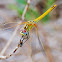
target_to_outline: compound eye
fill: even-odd
[[[24,30],[24,34],[26,31],[27,30]]]

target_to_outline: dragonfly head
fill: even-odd
[[[26,35],[27,33],[28,32],[24,29],[20,29],[20,34],[22,35]]]

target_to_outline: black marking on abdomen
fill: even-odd
[[[12,56],[12,55],[13,54],[9,55]]]
[[[54,9],[55,7],[56,6],[51,7]]]
[[[15,49],[13,53],[15,53],[17,49]]]

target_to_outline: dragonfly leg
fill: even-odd
[[[42,41],[40,40],[38,31],[37,26],[38,25],[34,24],[35,27],[37,32],[38,40],[41,47],[41,49],[46,56],[44,45]]]

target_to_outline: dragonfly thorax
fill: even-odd
[[[35,22],[33,21],[28,21],[27,24],[25,24],[24,28],[28,33],[29,31],[33,26]]]

